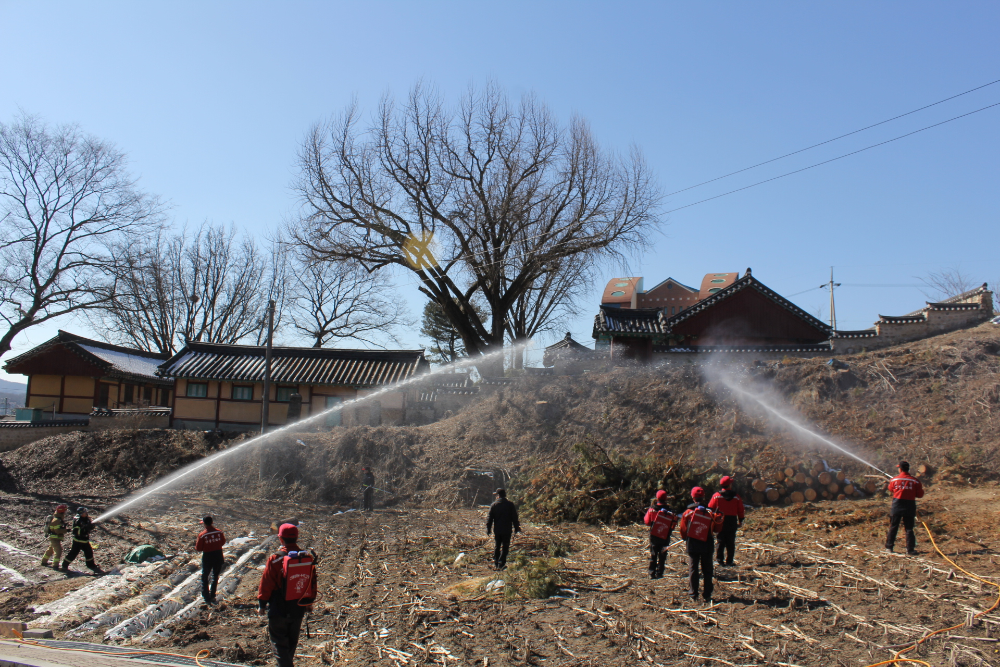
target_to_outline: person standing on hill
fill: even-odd
[[[72,528],[72,547],[62,563],[62,571],[69,572],[69,566],[79,553],[83,552],[85,559],[86,567],[96,574],[104,573],[95,563],[92,545],[90,541],[90,534],[93,528],[93,524],[89,517],[87,508],[79,506]]]
[[[258,616],[267,612],[269,637],[278,667],[292,667],[301,629],[301,625],[306,612],[311,610],[318,593],[315,553],[309,550],[300,550],[297,544],[299,528],[286,522],[280,526],[278,533],[281,546],[278,552],[270,556],[265,565],[261,578],[257,597],[259,606]]]
[[[682,515],[680,523],[680,536],[687,541],[687,551],[689,558],[689,590],[692,600],[697,600],[699,591],[699,577],[704,579],[703,599],[710,604],[714,586],[712,561],[714,542],[713,536],[720,531],[723,517],[714,513],[704,505],[704,489],[695,486],[691,491],[693,501]]]
[[[67,531],[67,527],[65,519],[65,514],[68,510],[67,504],[59,504],[55,509],[54,513],[47,521],[45,527],[46,536],[50,544],[42,557],[41,564],[44,567],[48,566],[49,557],[53,557],[53,567],[58,568],[62,557],[62,540]]]
[[[708,508],[724,516],[716,554],[716,563],[719,565],[734,566],[735,540],[737,531],[743,524],[745,513],[743,502],[737,493],[731,489],[733,479],[728,475],[722,477],[720,481],[721,491],[714,494],[708,504]]]
[[[224,533],[214,527],[214,518],[206,515],[202,520],[205,529],[197,536],[195,548],[202,553],[202,597],[207,604],[215,603],[218,580],[224,566],[224,555],[222,549],[226,541]]]
[[[645,514],[644,523],[650,527],[649,544],[650,559],[649,564],[649,574],[651,579],[657,579],[663,577],[667,552],[670,542],[672,532],[678,521],[678,517],[666,507],[667,497],[667,492],[661,489],[657,492],[655,501]]]
[[[374,507],[374,500],[373,502],[375,478],[370,468],[364,466],[363,471],[362,482],[364,493],[363,507],[364,511],[373,511]]]
[[[924,492],[921,482],[909,474],[910,464],[904,460],[898,463],[899,474],[888,482],[887,487],[893,498],[890,515],[890,525],[886,539],[885,548],[889,553],[893,550],[900,522],[904,525],[906,536],[906,549],[907,555],[917,555],[914,528],[916,512],[916,499],[924,497]]]
[[[495,540],[494,559],[495,569],[500,570],[505,569],[512,533],[520,533],[521,529],[517,509],[514,503],[507,499],[505,489],[499,488],[495,490],[496,501],[491,505],[488,515],[486,530],[488,537],[492,532]]]

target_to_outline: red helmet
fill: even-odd
[[[666,491],[661,489],[657,491],[656,496],[657,501],[664,502],[667,498],[667,493]]]
[[[55,509],[56,514],[57,513],[64,513],[69,510],[68,509],[68,505],[66,504],[59,504]]]
[[[278,533],[280,538],[289,541],[297,540],[299,531],[297,527],[293,524],[285,523],[280,526]]]
[[[704,490],[701,486],[692,487],[691,494],[692,499],[697,500],[704,497]]]
[[[727,489],[731,486],[732,482],[732,478],[728,475],[722,477],[720,481],[720,486]]]

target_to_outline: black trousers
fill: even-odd
[[[651,537],[650,539],[649,548],[650,557],[649,562],[649,573],[651,578],[659,578],[663,576],[665,567],[665,563],[667,556],[667,548],[669,545],[669,537],[666,541]]]
[[[903,523],[905,531],[906,548],[907,552],[914,551],[916,547],[914,528],[915,522],[915,513],[895,513],[890,516],[890,525],[887,536],[885,545],[887,549],[892,549],[895,543],[900,523]]]
[[[735,524],[731,526],[724,526],[717,537],[718,541],[716,549],[716,561],[721,564],[724,563],[732,565],[734,561],[735,547],[735,542],[738,526]]]
[[[506,565],[512,534],[500,534],[494,533],[495,544],[494,555],[494,563],[497,569]]]
[[[699,578],[704,578],[703,593],[704,600],[710,600],[714,587],[714,582],[713,577],[714,573],[712,557],[712,553],[710,550],[700,554],[689,554],[689,590],[690,594],[693,598],[697,598],[699,593]],[[699,568],[702,574],[699,577]]]
[[[224,567],[224,558],[222,550],[203,553],[202,562],[202,597],[206,602],[215,601],[218,579]]]
[[[84,555],[86,564],[89,566],[95,566],[93,551],[92,545],[88,542],[80,542],[73,540],[71,549],[64,559],[63,563],[71,563],[82,550]]]
[[[372,511],[374,508],[374,503],[373,499],[374,493],[374,489],[370,487],[367,487],[364,492],[364,510],[368,511]]]
[[[296,648],[298,643],[303,617],[302,615],[289,616],[279,615],[268,615],[268,633],[276,663],[278,667],[292,667]]]

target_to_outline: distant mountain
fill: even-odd
[[[0,379],[0,392],[5,393],[20,393],[23,401],[23,397],[26,390],[26,383],[18,383]]]

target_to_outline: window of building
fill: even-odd
[[[671,307],[671,315],[674,315],[676,310],[676,308],[675,307]]]
[[[724,283],[725,281],[725,279],[715,279],[711,280],[711,283]]]
[[[622,291],[613,291],[611,294],[612,297],[617,297],[624,296],[626,292]]]
[[[193,397],[202,398],[207,397],[207,383],[198,383],[188,382],[186,389],[186,397]]]
[[[286,402],[290,401],[291,395],[296,392],[296,386],[278,386],[276,390],[276,401],[281,402]]]
[[[250,401],[253,400],[253,386],[240,386],[234,385],[232,389],[232,400]]]
[[[721,291],[722,288],[715,287],[717,288],[710,288],[709,293],[711,293],[713,294],[718,292]]]
[[[625,287],[629,286],[629,283],[627,282],[620,282],[613,285],[616,287]]]

